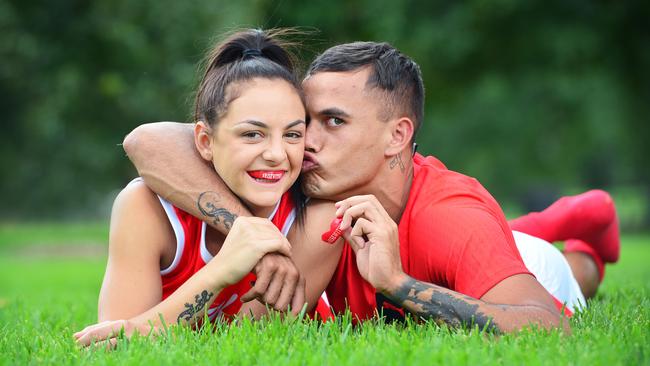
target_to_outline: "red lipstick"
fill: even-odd
[[[285,173],[285,171],[283,170],[256,170],[254,171],[248,171],[248,174],[252,177],[258,179],[260,179],[276,181],[281,179]]]

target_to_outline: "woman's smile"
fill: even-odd
[[[255,182],[265,184],[274,184],[280,181],[287,171],[285,170],[253,170],[251,171],[247,171],[248,174]]]

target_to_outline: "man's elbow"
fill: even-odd
[[[547,331],[552,331],[556,329],[560,329],[566,334],[571,334],[571,329],[570,325],[569,318],[560,314],[560,313],[556,311],[552,311],[545,309],[541,310],[537,317],[537,320],[528,324],[529,325],[534,325],[539,328],[549,330]]]
[[[124,138],[122,146],[127,156],[133,161],[135,156],[136,158],[142,151],[147,149],[147,144],[155,135],[155,123],[146,123],[148,124],[143,124],[137,127],[132,131]]]

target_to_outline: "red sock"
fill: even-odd
[[[618,260],[620,248],[618,221],[614,204],[609,194],[601,190],[592,190],[579,195],[563,197],[541,212],[537,213],[532,213],[510,221],[511,229],[535,236],[550,242],[563,241],[574,239],[587,243],[592,248],[594,253],[587,253],[593,255],[598,255],[597,261],[613,263]]]

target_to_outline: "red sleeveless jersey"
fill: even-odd
[[[162,288],[162,300],[166,299],[186,281],[210,261],[213,257],[207,249],[205,241],[206,223],[186,212],[174,206],[163,198],[159,197],[161,203],[171,224],[176,237],[176,252],[173,262],[168,268],[161,270]],[[219,317],[229,320],[238,313],[242,305],[239,298],[249,290],[256,279],[254,273],[250,273],[238,283],[227,287],[222,290],[208,309],[207,313],[210,320],[213,321]],[[288,192],[282,196],[269,218],[276,227],[286,236],[296,217],[295,205]],[[316,310],[322,319],[328,319],[333,317],[326,299],[323,295],[319,300]]]

